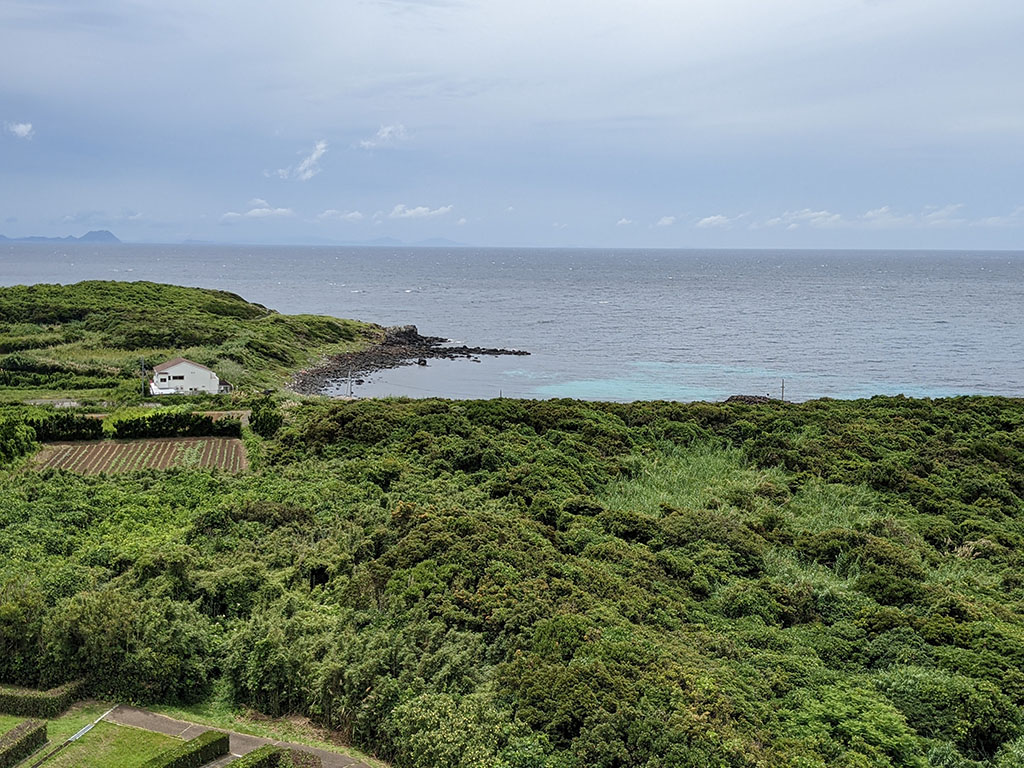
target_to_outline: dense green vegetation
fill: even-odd
[[[123,700],[188,703],[225,684],[235,702],[269,714],[304,713],[400,767],[455,766],[730,766],[1011,768],[1024,759],[1024,401],[997,398],[875,399],[766,405],[641,403],[381,401],[300,404],[286,410],[283,426],[252,438],[254,471],[236,477],[197,469],[86,478],[59,472],[7,471],[0,482],[0,681],[45,687],[82,676],[93,693]]]
[[[214,369],[222,378],[243,389],[282,386],[288,374],[328,354],[349,351],[376,337],[380,329],[370,324],[313,315],[283,315],[223,291],[138,282],[87,281],[72,285],[37,285],[0,288],[0,400],[7,402],[58,396],[86,402],[139,400],[141,393],[141,360],[149,367],[180,355]]]

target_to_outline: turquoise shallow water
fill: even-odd
[[[385,324],[415,324],[424,332],[472,345],[525,348],[532,356],[446,362],[381,372],[355,391],[365,395],[570,397],[617,400],[647,399],[716,400],[738,393],[779,395],[785,378],[787,399],[800,400],[824,396],[848,398],[901,393],[913,396],[972,394],[1024,395],[1024,252],[679,251],[502,249],[438,249],[206,246],[86,246],[6,244],[0,248],[0,281],[4,284],[109,279],[145,279],[226,289],[285,312],[313,312],[366,319]]]

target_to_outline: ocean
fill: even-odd
[[[424,335],[444,336],[465,345],[526,349],[531,356],[444,361],[379,372],[354,391],[363,396],[525,397],[534,398],[720,400],[734,394],[771,395],[797,401],[823,397],[858,398],[881,394],[934,397],[968,394],[1024,395],[1024,252],[687,250],[118,245],[18,244],[0,243],[0,284],[87,280],[148,280],[228,290],[282,312],[327,314],[391,325],[415,324]]]

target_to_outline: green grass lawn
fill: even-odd
[[[135,768],[160,753],[178,744],[180,740],[171,737],[134,728],[115,725],[107,722],[101,722],[87,734],[46,762],[47,768]],[[50,738],[55,745],[58,740]]]
[[[0,714],[0,735],[4,734],[20,722],[27,718],[25,718]]]
[[[55,745],[61,743],[87,725],[95,721],[110,709],[114,705],[104,702],[87,700],[75,704],[58,718],[48,721],[48,740]]]

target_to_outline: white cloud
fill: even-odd
[[[408,134],[404,125],[399,123],[388,125],[381,125],[379,129],[373,137],[359,142],[358,146],[364,149],[373,149],[383,147],[393,146],[408,139]]]
[[[294,211],[289,208],[275,208],[269,205],[265,200],[258,198],[254,198],[247,204],[251,207],[246,211],[241,213],[237,212],[227,212],[221,216],[221,221],[225,223],[237,221],[243,219],[281,218],[294,216]]]
[[[928,206],[917,212],[901,212],[887,205],[868,210],[851,218],[825,209],[817,210],[808,208],[786,212],[751,225],[753,229],[764,227],[782,227],[788,230],[794,230],[804,227],[823,229],[848,228],[871,229],[903,229],[952,228],[972,223],[958,214],[963,207],[962,203],[940,206]]]
[[[956,227],[968,222],[955,214],[962,208],[962,204],[951,204],[943,206],[928,206],[919,213],[901,213],[888,206],[884,206],[867,211],[860,217],[860,221],[867,227],[881,229],[916,228],[935,228]]]
[[[843,226],[846,222],[842,215],[825,210],[815,210],[807,208],[795,211],[787,211],[780,215],[769,219],[762,226],[771,227],[782,226],[789,230],[794,230],[804,225],[814,228],[826,228]]]
[[[409,208],[403,204],[397,204],[387,216],[392,219],[419,218],[430,218],[444,215],[448,213],[453,209],[452,205],[443,206],[435,209],[431,209],[426,206],[418,206],[413,208]]]
[[[695,226],[699,228],[728,228],[731,224],[733,220],[727,216],[720,214],[705,217],[697,221]]]
[[[676,216],[662,216],[658,221],[655,226],[661,227],[665,227],[672,226],[676,221]]]
[[[337,220],[351,222],[357,222],[363,220],[365,217],[363,213],[359,211],[341,211],[334,209],[326,209],[317,216],[317,220]]]
[[[634,221],[625,217],[619,219],[616,223],[617,226],[625,226],[630,225],[634,223]]]
[[[455,223],[459,226],[463,226],[467,223],[467,219],[464,217],[461,218]]]
[[[1008,215],[986,217],[973,222],[973,226],[992,227],[1007,227],[1024,225],[1024,205],[1014,208]]]
[[[925,208],[921,216],[921,219],[924,226],[937,227],[958,226],[967,222],[965,219],[956,215],[964,206],[961,204],[951,204],[942,207],[932,206]]]
[[[106,228],[127,223],[146,221],[153,222],[151,217],[133,209],[124,209],[114,214],[103,210],[84,210],[71,214],[66,214],[59,218],[63,224],[75,224],[87,226],[91,228]]]
[[[34,134],[33,124],[29,122],[19,123],[11,123],[5,123],[6,130],[16,137],[22,139],[31,139]]]
[[[302,181],[308,181],[321,172],[319,161],[328,150],[328,141],[321,139],[316,142],[311,153],[307,156],[297,165],[279,169],[275,173],[281,179],[293,178]],[[265,175],[271,175],[265,172]]]

